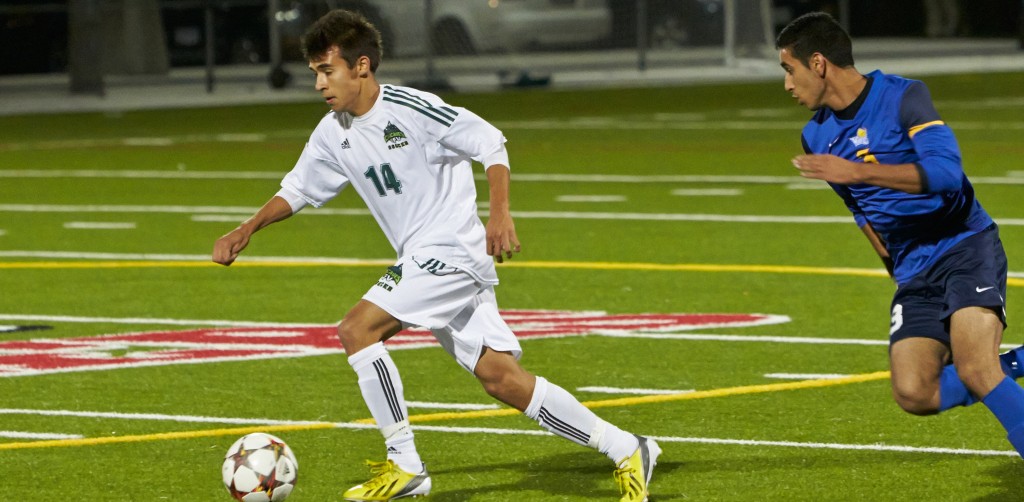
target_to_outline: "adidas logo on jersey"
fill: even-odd
[[[341,148],[344,149],[349,149],[352,147],[351,146],[348,139],[346,138],[341,144]]]

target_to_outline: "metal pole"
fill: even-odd
[[[647,65],[646,56],[647,48],[649,44],[648,23],[648,0],[638,0],[637,7],[637,66],[639,71],[645,71]]]
[[[104,76],[103,72],[104,64],[101,36],[104,28],[100,0],[71,0],[68,7],[69,29],[69,90],[71,94],[80,94],[105,96]]]
[[[281,38],[279,24],[275,17],[279,11],[279,0],[269,0],[268,3],[269,57],[269,61],[271,68],[276,68],[282,64]]]
[[[432,30],[433,24],[433,0],[424,0],[425,14],[424,12],[425,32],[427,35],[427,42],[425,50],[426,78],[427,82],[433,82],[437,80],[434,58],[434,43]]]
[[[842,28],[849,33],[850,29],[850,4],[849,0],[839,0],[838,5],[838,11],[839,19],[838,21]]]
[[[736,9],[735,0],[724,0],[724,46],[725,54],[724,60],[726,66],[736,66]]]
[[[206,0],[204,9],[205,37],[206,89],[208,93],[213,93],[214,89],[214,66],[215,62],[214,25],[214,19],[213,0]]]

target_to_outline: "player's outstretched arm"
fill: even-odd
[[[521,248],[510,212],[509,196],[510,176],[509,167],[499,164],[495,164],[487,168],[487,176],[490,189],[490,216],[486,225],[487,254],[492,256],[500,263],[507,259],[511,259],[514,253],[520,252]]]
[[[831,154],[808,154],[795,157],[792,162],[802,177],[821,180],[842,185],[865,184],[889,188],[909,193],[921,193],[923,189],[922,179],[917,167],[913,164],[887,165],[865,162],[854,162]]]
[[[254,215],[240,224],[237,228],[218,239],[215,243],[211,261],[227,266],[230,265],[247,246],[253,233],[273,223],[287,218],[292,215],[292,209],[288,202],[278,196],[274,196]]]

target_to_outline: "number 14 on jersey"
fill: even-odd
[[[395,175],[389,163],[380,164],[379,175],[376,168],[377,167],[370,165],[363,175],[372,182],[380,196],[387,196],[387,190],[391,190],[396,194],[401,194],[402,185]]]

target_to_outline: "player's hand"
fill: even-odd
[[[802,177],[821,180],[842,185],[847,185],[860,183],[859,172],[863,164],[853,162],[834,155],[826,154],[802,155],[793,158],[792,162]]]
[[[218,239],[215,243],[211,261],[226,266],[230,266],[249,243],[250,234],[239,229],[236,229]]]
[[[494,257],[497,262],[501,263],[506,259],[511,259],[514,253],[521,253],[521,246],[517,236],[512,218],[508,213],[500,214],[495,214],[493,212],[486,225],[486,238],[487,254]]]

